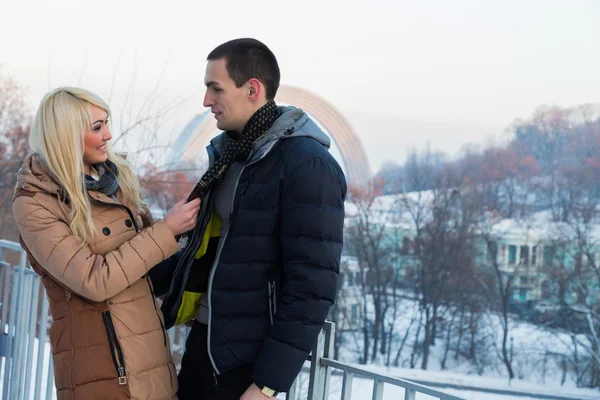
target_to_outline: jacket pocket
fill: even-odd
[[[125,365],[123,353],[120,345],[118,341],[116,332],[113,324],[112,317],[109,311],[104,311],[102,314],[104,324],[107,335],[111,353],[114,365],[118,375],[118,381],[119,385],[126,385],[127,383]]]
[[[274,321],[274,317],[276,313],[277,309],[276,300],[277,302],[276,291],[276,282],[274,281],[270,281],[272,282],[268,282],[268,286],[269,306],[269,313],[270,321],[271,325],[272,325]]]

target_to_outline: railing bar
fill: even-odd
[[[11,279],[12,283],[11,288],[10,302],[11,306],[8,315],[8,330],[7,347],[5,361],[4,378],[2,398],[5,400],[9,399],[11,383],[11,377],[14,373],[13,365],[14,361],[13,357],[14,353],[13,349],[14,345],[16,317],[17,313],[16,307],[18,294],[18,290],[13,290],[17,287],[19,276],[22,275],[16,268],[12,268],[12,274]]]
[[[352,387],[354,374],[353,373],[344,371],[343,379],[342,390],[341,400],[351,400],[352,394]]]
[[[13,367],[16,374],[12,380],[11,393],[10,399],[22,399],[23,391],[24,370],[25,366],[24,361],[26,354],[27,347],[26,322],[30,305],[30,296],[25,296],[30,289],[30,285],[31,277],[27,276],[21,272],[20,280],[19,297],[19,301],[17,309],[18,314],[17,318],[15,335],[19,338],[15,342],[16,347],[14,355],[14,363]],[[24,273],[24,268],[21,267],[20,271]]]
[[[404,400],[415,400],[416,398],[416,391],[408,389],[405,388],[405,393]]]
[[[8,322],[9,301],[10,283],[11,273],[12,269],[10,264],[0,260],[0,264],[3,268],[3,284],[2,307],[2,311],[0,323],[2,329],[2,333],[5,333],[5,326]]]
[[[43,374],[45,350],[46,348],[47,333],[48,311],[49,304],[46,295],[45,289],[42,287],[41,295],[42,303],[40,322],[38,346],[38,354],[36,372],[36,378],[34,400],[39,400],[41,395],[42,378]]]
[[[54,382],[54,367],[52,354],[50,354],[48,364],[47,376],[46,389],[46,400],[51,400],[53,396],[55,387]]]
[[[4,239],[0,239],[0,247],[19,252],[22,252],[23,250],[20,245],[20,244],[16,242],[10,241]]]
[[[27,330],[28,342],[28,346],[25,370],[25,378],[24,399],[31,399],[30,394],[32,383],[31,377],[33,372],[32,367],[34,362],[33,359],[38,313],[40,279],[36,276],[31,277],[31,290],[28,294],[31,298],[31,304],[28,310],[30,314],[29,326]],[[40,352],[39,345],[39,339],[38,342],[38,353]]]
[[[378,380],[374,380],[373,387],[373,389],[372,400],[383,400],[383,396],[384,382]]]

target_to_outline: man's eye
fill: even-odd
[[[222,89],[220,88],[216,88],[215,86],[214,91],[217,92],[222,92]]]

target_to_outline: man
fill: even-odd
[[[198,187],[203,189],[203,200],[196,228],[188,234],[186,246],[179,255],[168,294],[162,306],[167,328],[192,320],[193,326],[187,341],[179,378],[179,399],[237,399],[249,400],[275,397],[277,393],[288,391],[315,343],[329,310],[335,299],[343,239],[344,203],[346,192],[345,178],[339,165],[329,153],[330,140],[303,111],[294,107],[278,107],[274,102],[280,79],[278,63],[272,52],[262,43],[253,39],[236,39],[220,45],[209,54],[205,77],[206,91],[203,105],[210,108],[222,133],[207,146],[210,164]]]

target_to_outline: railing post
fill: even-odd
[[[322,330],[319,334],[317,341],[313,349],[311,359],[310,373],[308,395],[308,400],[323,400],[325,377],[325,369],[320,362],[320,360],[324,353],[324,331]]]
[[[327,358],[332,358],[334,353],[335,331],[335,324],[326,320],[324,327],[325,335],[324,354],[323,356]],[[323,395],[322,399],[327,400],[329,395],[329,390],[331,378],[331,368],[325,365],[324,368],[325,368],[323,390]],[[320,359],[319,362],[321,364]]]
[[[286,396],[286,400],[296,400],[296,394],[298,382],[298,378],[296,378],[292,385],[290,389],[287,393]]]
[[[413,390],[406,388],[405,389],[405,393],[404,400],[415,400],[416,396],[416,392]]]

